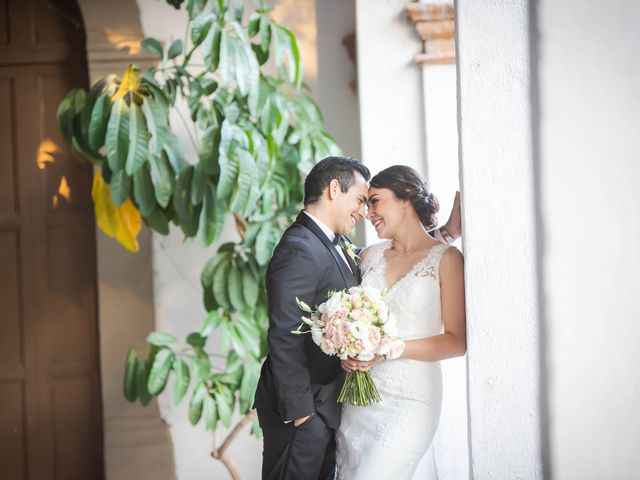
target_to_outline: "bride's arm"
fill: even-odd
[[[401,358],[429,361],[436,361],[463,355],[466,351],[466,328],[463,260],[462,254],[455,248],[448,248],[444,253],[440,263],[439,271],[440,281],[442,317],[444,326],[444,333],[426,338],[406,341],[406,346]]]

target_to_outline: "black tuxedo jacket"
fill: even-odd
[[[269,329],[268,334],[268,354],[262,368],[254,403],[254,408],[271,408],[278,412],[284,423],[316,412],[330,428],[338,428],[340,421],[340,406],[336,401],[345,378],[338,357],[325,355],[313,342],[310,334],[298,335],[292,333],[301,323],[301,317],[304,313],[296,304],[296,297],[314,307],[326,301],[328,292],[352,287],[359,283],[359,272],[356,266],[353,273],[324,233],[309,216],[301,212],[294,223],[289,227],[276,247],[267,271],[266,283],[268,298]]]

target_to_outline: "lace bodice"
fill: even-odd
[[[449,246],[445,244],[436,245],[402,277],[386,291],[384,298],[398,322],[398,328],[401,338],[406,339],[421,338],[441,333],[442,327],[439,276],[439,266],[442,255]],[[373,245],[367,248],[362,265],[363,277],[363,285],[371,286],[381,290],[385,288],[385,272],[387,265],[384,253],[391,245],[391,241],[385,241]]]

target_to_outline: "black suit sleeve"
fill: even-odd
[[[305,335],[298,335],[291,333],[301,324],[301,317],[304,313],[296,304],[296,297],[312,305],[319,277],[322,273],[309,248],[300,239],[292,238],[278,248],[269,265],[267,280],[269,319],[268,346],[272,372],[278,397],[284,409],[285,422],[309,415],[315,411],[313,395],[311,389],[309,373],[307,369],[308,358],[305,347]]]

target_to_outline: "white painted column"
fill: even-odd
[[[540,416],[538,404],[539,390],[538,333],[536,283],[536,249],[534,219],[534,190],[532,156],[528,22],[528,1],[460,0],[456,2],[459,81],[459,128],[460,142],[468,337],[468,374],[471,464],[473,479],[542,479],[539,432]]]
[[[421,48],[421,41],[414,31],[412,24],[404,12],[407,0],[372,1],[368,0],[356,0],[356,18],[358,73],[358,87],[362,159],[373,174],[393,164],[408,165],[425,174],[425,148],[421,72],[413,62],[413,57]],[[367,223],[366,240],[369,244],[378,241],[375,230]]]
[[[536,44],[539,85],[539,136],[540,223],[542,238],[542,268],[543,314],[546,350],[548,431],[551,476],[554,480],[585,479],[640,479],[640,456],[637,448],[640,437],[640,382],[636,366],[640,363],[640,304],[638,300],[640,289],[640,157],[638,143],[640,128],[640,41],[640,3],[622,0],[596,2],[539,0]]]

